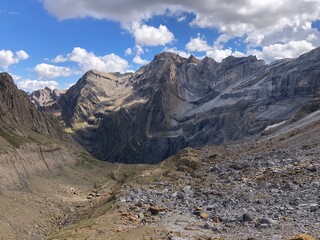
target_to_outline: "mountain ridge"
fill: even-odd
[[[200,60],[192,56],[185,58],[173,53],[165,52],[156,55],[152,62],[142,67],[133,74],[113,76],[113,82],[107,81],[102,77],[105,73],[90,71],[85,74],[78,83],[63,96],[62,117],[67,126],[73,128],[76,139],[82,145],[92,154],[100,159],[115,162],[138,163],[156,163],[186,147],[200,147],[207,144],[219,144],[255,136],[263,131],[267,126],[291,119],[300,109],[312,100],[313,96],[320,88],[317,80],[320,74],[318,64],[320,60],[320,50],[316,49],[295,59],[288,59],[267,64],[253,56],[239,58],[231,56],[219,63],[212,59],[207,57]],[[80,96],[79,101],[73,103],[73,108],[78,109],[74,115],[69,107],[74,96]],[[79,83],[87,80],[95,83],[87,83],[80,87]],[[102,97],[107,91],[110,93]],[[95,96],[89,96],[95,92]]]

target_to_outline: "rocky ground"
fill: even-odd
[[[208,146],[198,149],[188,148],[158,165],[126,165],[97,162],[88,155],[82,155],[82,160],[77,166],[65,168],[58,177],[32,177],[27,187],[18,191],[1,190],[0,195],[0,239],[90,239],[148,239],[185,240],[189,239],[260,240],[292,240],[320,240],[320,148],[318,139],[320,128],[318,121],[306,124],[300,123],[293,127],[251,141],[217,146]],[[317,119],[316,114],[312,119]]]
[[[281,239],[320,239],[320,147],[318,143],[318,137],[320,133],[320,125],[316,122],[308,125],[299,124],[300,128],[293,128],[251,141],[213,147],[208,146],[200,149],[187,148],[177,155],[168,159],[161,164],[149,168],[128,181],[124,182],[121,187],[114,191],[113,199],[105,212],[95,216],[90,224],[78,225],[71,226],[54,235],[53,239],[169,239],[173,240],[194,239],[254,239],[258,240]]]
[[[188,169],[178,163],[178,171],[173,172],[170,168],[164,177],[159,178],[151,186],[141,185],[129,187],[123,196],[119,198],[121,207],[121,214],[134,223],[165,227],[168,229],[168,239],[198,239],[210,237],[223,237],[227,239],[285,239],[299,233],[307,233],[320,237],[320,184],[319,179],[320,163],[317,159],[303,158],[295,153],[283,150],[276,150],[262,155],[253,153],[236,159],[230,159],[227,163],[225,157],[232,152],[237,152],[237,148],[231,149],[227,147],[224,154],[216,155],[208,150],[208,155],[201,155],[204,150],[199,153],[190,149],[184,150],[178,158],[185,158],[192,159],[200,166],[195,175],[193,168]]]

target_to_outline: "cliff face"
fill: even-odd
[[[132,75],[130,74],[108,73],[104,73],[92,70],[88,72],[59,99],[59,103],[62,107],[62,118],[66,123],[67,125],[77,127],[78,125],[83,126],[96,124],[96,120],[105,115],[105,112],[109,111],[108,106],[112,105],[112,103],[130,94],[130,88],[126,84],[127,79]]]
[[[62,127],[56,118],[47,113],[38,111],[25,92],[19,90],[14,84],[10,75],[6,73],[0,73],[0,164],[1,168],[0,173],[0,177],[1,181],[0,188],[19,188],[25,186],[28,177],[35,175],[48,175],[57,173],[63,166],[76,163],[77,157],[82,148],[74,141],[72,137],[65,133]]]
[[[198,147],[208,144],[218,144],[254,136],[264,130],[267,126],[291,119],[305,106],[312,101],[313,97],[320,89],[320,49],[316,49],[298,58],[278,61],[268,65],[252,56],[240,58],[229,57],[218,63],[207,57],[201,60],[191,57],[187,59],[171,53],[164,53],[157,55],[151,63],[143,67],[132,75],[120,76],[105,77],[103,73],[89,72],[72,88],[64,95],[66,99],[62,105],[65,122],[71,126],[78,119],[87,124],[75,127],[77,140],[90,152],[97,157],[104,160],[131,163],[156,163],[177,152],[186,146]],[[75,99],[88,99],[77,102],[77,104],[68,104]],[[105,87],[99,87],[97,82]]]
[[[59,103],[59,99],[65,94],[66,90],[61,90],[55,89],[53,90],[47,87],[46,88],[38,90],[35,91],[31,93],[30,98],[32,102],[36,105],[37,109],[54,114],[56,116],[61,116],[61,107]]]

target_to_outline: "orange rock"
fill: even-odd
[[[160,212],[165,210],[166,209],[158,206],[151,206],[149,209],[150,212],[154,215],[156,215]]]
[[[127,217],[130,215],[128,212],[124,212],[120,214],[122,215],[120,216]]]
[[[208,218],[208,214],[206,212],[202,212],[201,211],[200,216],[202,219],[207,219]]]
[[[302,234],[298,235],[288,240],[317,240],[309,235],[305,234]]]

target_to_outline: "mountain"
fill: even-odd
[[[25,92],[18,89],[14,83],[11,76],[7,73],[0,73],[0,167],[1,188],[20,188],[26,186],[28,178],[33,175],[48,176],[59,173],[63,166],[74,164],[77,162],[77,158],[81,151],[81,147],[76,143],[70,135],[66,134],[57,119],[50,114],[38,111]]]
[[[128,80],[133,74],[108,73],[104,73],[92,70],[88,72],[73,86],[59,99],[59,103],[62,107],[62,118],[68,126],[72,126],[76,128],[96,124],[100,117],[100,115],[104,115],[106,111],[113,111],[112,105],[122,105],[121,99],[126,98],[131,94],[130,87],[127,83]]]
[[[75,136],[78,142],[97,158],[113,162],[138,163],[157,163],[186,147],[198,147],[210,144],[218,144],[253,137],[263,132],[269,126],[279,123],[283,126],[297,118],[296,114],[300,114],[314,101],[320,86],[319,78],[320,74],[320,49],[316,49],[295,59],[286,59],[267,64],[253,56],[238,58],[231,56],[219,63],[212,59],[207,57],[200,60],[194,57],[184,58],[172,53],[165,52],[157,55],[151,63],[141,68],[133,74],[104,73],[96,71],[89,71],[59,99],[62,110],[62,118],[67,125],[75,130]]]
[[[61,116],[61,108],[58,101],[60,97],[64,94],[65,94],[66,90],[61,90],[55,89],[53,90],[47,87],[46,88],[38,90],[32,92],[30,96],[31,101],[35,104],[38,109],[44,111],[49,112],[57,116]]]

